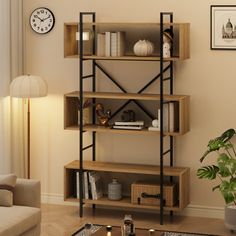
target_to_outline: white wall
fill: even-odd
[[[199,159],[205,149],[209,139],[218,135],[227,128],[235,127],[236,107],[235,91],[236,81],[234,70],[235,66],[235,51],[210,51],[210,5],[223,3],[220,1],[167,0],[163,1],[157,0],[142,1],[132,0],[127,1],[115,0],[84,1],[72,0],[63,1],[53,0],[24,0],[25,30],[25,45],[26,49],[25,66],[25,72],[43,76],[48,83],[49,89],[49,97],[32,101],[32,138],[31,143],[32,147],[32,176],[42,180],[42,192],[60,196],[63,192],[63,166],[78,157],[78,132],[63,130],[63,94],[78,89],[78,63],[76,59],[63,59],[63,22],[77,21],[79,11],[96,11],[98,21],[116,22],[154,22],[159,21],[159,11],[173,11],[175,22],[191,22],[191,59],[181,62],[177,62],[175,66],[175,93],[191,95],[191,131],[185,135],[176,138],[176,147],[175,164],[179,166],[189,166],[191,170],[191,180],[190,197],[192,206],[201,206],[204,210],[205,206],[215,209],[223,207],[224,203],[219,193],[211,191],[212,184],[207,181],[197,179],[196,170],[200,166]],[[150,137],[99,134],[100,139],[98,153],[102,155],[99,160],[124,161],[156,164],[158,150],[156,148],[156,140]],[[156,64],[144,65],[142,71],[135,70],[137,63],[133,62],[126,65],[117,62],[117,64],[111,63],[110,72],[117,77],[121,75],[127,87],[136,90],[149,78],[155,74]],[[52,32],[46,35],[37,35],[29,28],[28,19],[31,11],[39,6],[45,6],[49,8],[55,13],[56,25]],[[131,67],[131,72],[126,76],[125,69]],[[224,4],[234,4],[236,1],[224,1]],[[125,67],[124,72],[118,70],[121,66]]]

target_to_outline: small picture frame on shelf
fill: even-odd
[[[211,16],[211,34],[210,45],[212,50],[236,50],[236,5],[212,5],[210,10]]]

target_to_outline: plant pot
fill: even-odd
[[[225,224],[226,228],[228,228],[230,230],[236,230],[236,205],[230,205],[225,207]]]

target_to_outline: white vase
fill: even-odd
[[[228,228],[230,230],[236,230],[236,205],[229,205],[231,206],[226,206],[225,209],[225,224],[226,228]]]
[[[154,50],[154,46],[153,43],[147,40],[139,40],[139,41],[135,43],[133,50],[134,50],[134,54],[137,56],[148,56],[152,54]]]

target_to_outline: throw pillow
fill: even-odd
[[[4,206],[9,207],[13,205],[13,191],[16,184],[16,179],[17,179],[16,175],[12,174],[8,174],[10,175],[0,175],[0,206]]]

